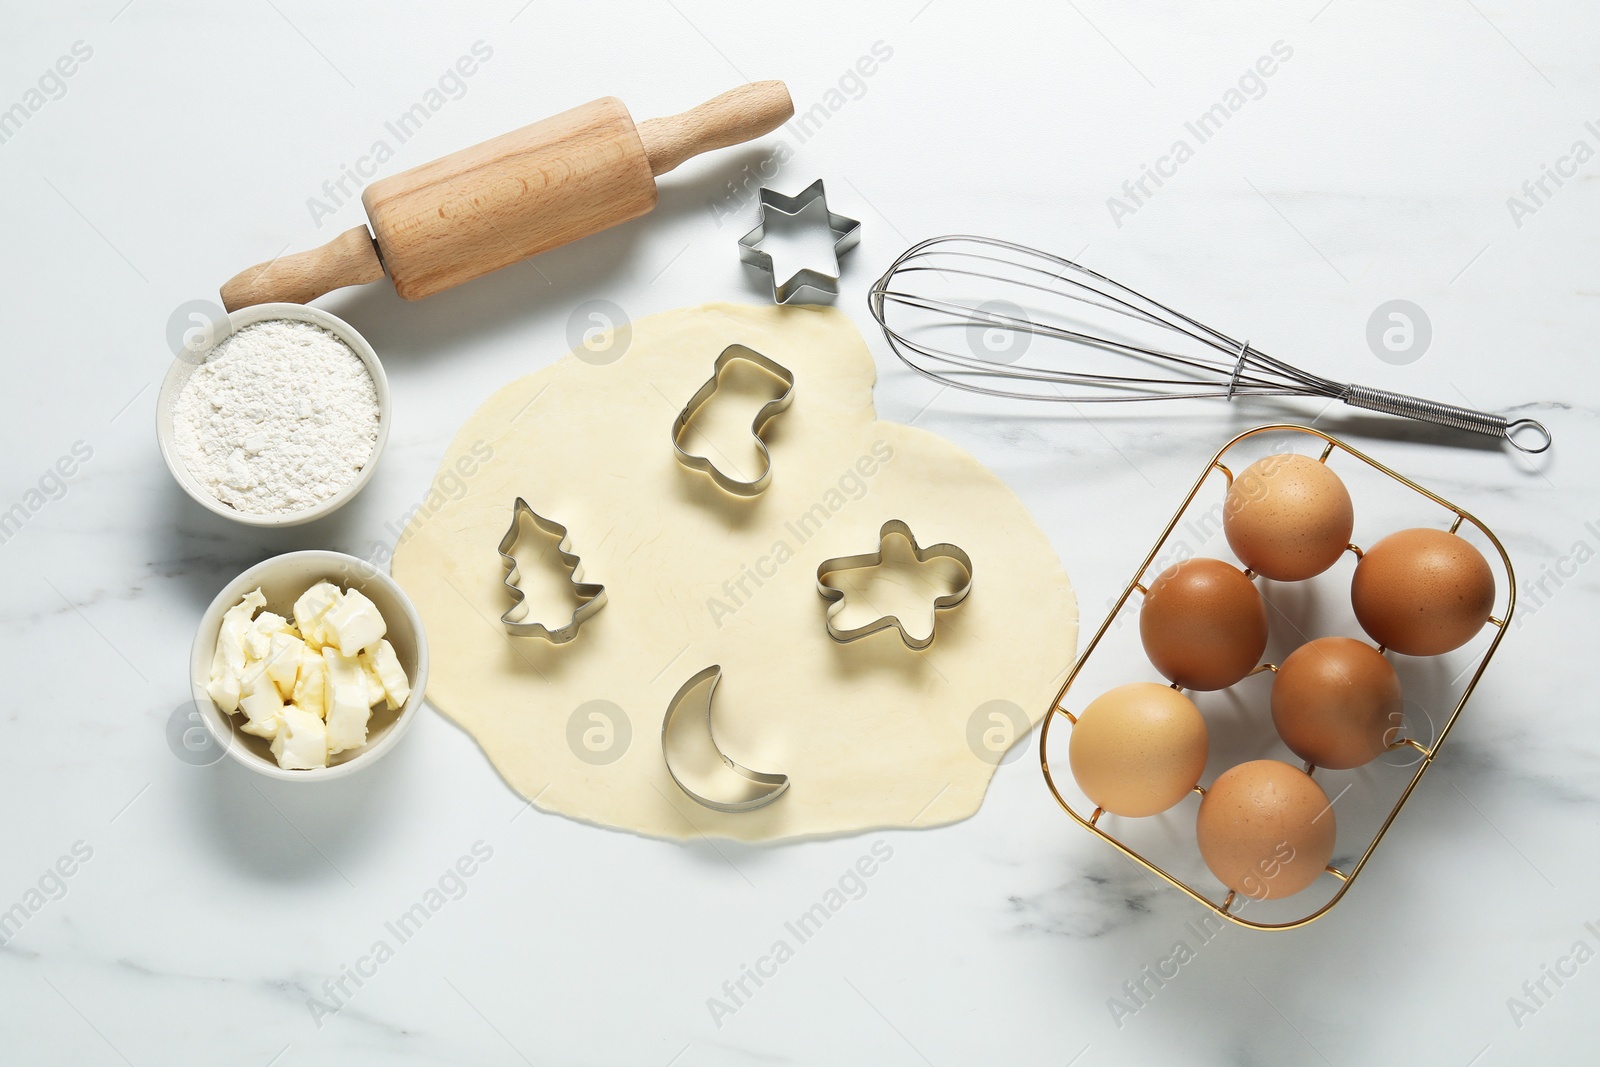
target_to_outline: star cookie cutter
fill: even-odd
[[[956,606],[969,595],[973,580],[973,565],[967,552],[954,544],[942,543],[920,548],[910,528],[903,520],[891,519],[881,526],[878,551],[826,560],[817,568],[817,591],[829,604],[826,613],[827,632],[836,642],[847,643],[886,629],[895,629],[907,647],[919,651],[927,649],[934,642],[938,611]],[[966,576],[957,589],[934,598],[932,609],[934,623],[925,639],[913,638],[896,615],[885,615],[858,627],[846,629],[836,628],[835,619],[845,606],[845,591],[828,583],[829,577],[837,572],[879,566],[884,562],[883,544],[891,536],[900,536],[908,542],[913,558],[920,564],[939,558],[952,560]]]
[[[743,345],[735,344],[727,347],[716,358],[711,376],[697,391],[673,422],[672,445],[678,462],[691,469],[705,473],[723,490],[734,495],[748,497],[758,495],[767,488],[772,478],[772,462],[763,435],[769,423],[793,402],[795,378],[790,370],[758,352]],[[743,480],[732,477],[717,467],[708,457],[693,455],[683,448],[682,441],[692,419],[718,389],[723,370],[734,361],[749,362],[777,378],[786,387],[781,395],[762,406],[752,423],[751,429],[763,467],[762,473],[754,479]]]
[[[747,812],[770,804],[788,789],[790,781],[787,775],[752,771],[732,760],[717,747],[713,733],[711,719],[712,698],[722,675],[721,665],[713,665],[696,673],[681,686],[668,705],[662,728],[662,746],[664,761],[671,777],[683,792],[702,806],[727,813]],[[730,799],[711,798],[691,788],[674,768],[674,755],[682,753],[686,748],[699,750],[700,762],[714,766],[718,759],[732,774],[725,776],[733,787]],[[691,729],[688,716],[680,716],[679,712],[690,703],[690,695],[709,680],[704,697],[704,733]]]
[[[607,603],[604,585],[581,582],[581,559],[569,550],[568,530],[564,525],[537,514],[520,495],[515,499],[511,524],[498,546],[499,554],[507,572],[502,583],[512,594],[514,604],[501,616],[500,621],[510,635],[539,637],[554,644],[564,644],[576,638],[583,623],[599,611]],[[518,564],[511,552],[518,540],[524,515],[543,532],[557,539],[556,548],[560,560],[569,569],[572,588],[579,601],[568,624],[553,630],[540,623],[511,617],[525,603],[525,595],[516,583],[520,580]]]
[[[763,186],[759,191],[760,219],[757,226],[739,239],[739,252],[742,262],[756,267],[769,277],[775,303],[786,304],[803,288],[810,287],[830,296],[838,294],[839,258],[859,243],[861,225],[858,221],[828,210],[823,180],[818,179],[799,194],[790,198]],[[759,247],[766,236],[768,212],[797,216],[813,203],[820,203],[830,232],[834,237],[835,270],[832,274],[804,267],[780,284],[770,255]]]

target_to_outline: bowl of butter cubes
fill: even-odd
[[[335,551],[297,551],[270,558],[246,570],[219,593],[203,616],[191,657],[191,679],[195,702],[205,726],[230,757],[269,777],[300,780],[340,777],[376,761],[398,743],[422,703],[428,667],[426,640],[421,621],[409,599],[392,579],[364,560]]]

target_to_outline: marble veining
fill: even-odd
[[[798,29],[785,8],[712,2],[633,5],[615,26],[592,5],[499,3],[390,13],[381,34],[357,6],[285,4],[212,7],[118,2],[39,11],[0,44],[0,189],[6,193],[7,442],[0,463],[0,662],[7,687],[0,715],[0,1059],[29,1064],[810,1064],[1495,1064],[1590,1062],[1600,963],[1561,963],[1598,936],[1600,760],[1591,660],[1600,585],[1600,379],[1592,360],[1600,161],[1545,177],[1600,110],[1600,8],[1570,0],[1535,5],[1309,2],[1144,8],[1103,3],[990,5],[980,24],[950,0],[866,6],[828,0]],[[651,842],[539,813],[516,801],[470,738],[432,710],[383,764],[323,789],[259,780],[231,762],[182,755],[193,626],[220,585],[268,554],[318,546],[378,558],[429,485],[461,418],[507,381],[557,359],[603,299],[631,318],[708,300],[766,300],[733,251],[762,181],[790,193],[818,176],[865,235],[844,266],[841,299],[879,361],[879,416],[936,431],[975,453],[1015,488],[1073,575],[1087,638],[1208,456],[1233,434],[1266,421],[1313,422],[1476,514],[1503,538],[1519,574],[1518,616],[1449,742],[1345,902],[1307,929],[1279,936],[1210,928],[1205,912],[1061,814],[1040,780],[1035,736],[999,769],[980,813],[958,826],[764,848]],[[175,313],[248,263],[318,243],[363,219],[352,187],[331,215],[306,209],[397,113],[436,92],[440,106],[384,174],[613,91],[640,117],[671,113],[746,77],[787,78],[803,121],[763,144],[689,162],[664,178],[658,211],[590,240],[413,305],[376,286],[318,300],[373,341],[394,390],[393,438],[371,483],[354,503],[319,524],[269,532],[235,527],[189,502],[162,467],[152,426]],[[964,230],[1059,250],[1319,374],[1545,421],[1556,443],[1542,458],[1317,402],[1029,408],[937,388],[894,360],[863,305],[868,285],[913,239]],[[1295,54],[1236,114],[1130,214],[1110,214],[1175,130],[1218,101],[1278,39]],[[896,859],[772,976],[756,973],[774,938],[881,835]],[[480,840],[494,858],[403,944],[384,929]],[[1369,316],[1395,298],[1423,309],[1432,343],[1395,361],[1369,344]],[[94,454],[58,487],[48,474],[78,441]],[[468,80],[450,74],[478,40],[496,57]],[[659,710],[631,709],[634,744],[649,744]],[[1511,215],[1506,202],[1544,181],[1536,212]]]

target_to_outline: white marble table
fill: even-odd
[[[586,4],[397,5],[380,20],[351,4],[101,2],[13,8],[0,41],[6,414],[0,638],[8,690],[0,728],[2,1058],[9,1063],[920,1063],[1589,1063],[1600,979],[1595,816],[1600,777],[1591,665],[1600,525],[1593,342],[1600,229],[1600,18],[1591,4],[1303,2],[1217,6],[1080,4],[822,3],[818,19],[791,21],[789,6],[653,0],[617,12]],[[769,848],[651,842],[523,809],[468,736],[432,711],[383,765],[325,788],[280,787],[233,764],[186,766],[168,746],[196,619],[217,588],[253,560],[302,546],[371,553],[423,491],[454,428],[498,385],[563,353],[574,308],[601,297],[636,315],[712,299],[763,299],[734,254],[770,146],[696,160],[668,178],[654,216],[414,306],[375,286],[319,302],[366,333],[384,359],[395,394],[394,432],[378,476],[354,505],[313,527],[257,534],[215,520],[180,493],[157,456],[151,422],[171,314],[244,265],[358,224],[352,170],[384,143],[390,172],[601,94],[619,94],[641,115],[681,109],[747,77],[785,77],[809,125],[785,134],[779,189],[826,177],[837,209],[864,220],[863,245],[846,260],[842,305],[866,331],[865,286],[911,239],[954,230],[1009,236],[1068,253],[1332,376],[1536,415],[1558,442],[1539,463],[1382,420],[1319,422],[1458,501],[1502,532],[1524,580],[1524,608],[1472,706],[1361,882],[1329,916],[1297,933],[1192,935],[1203,909],[1140,873],[1053,808],[1031,750],[1001,768],[982,812],[961,826]],[[1072,417],[936,397],[868,333],[880,365],[879,410],[955,439],[1009,480],[1054,540],[1094,625],[1204,458],[1230,434],[1282,412],[1217,406]],[[709,1006],[877,841],[893,851],[861,895],[727,1015]],[[1365,339],[1373,310],[1397,298],[1425,309],[1432,343],[1404,366],[1378,360]],[[403,944],[387,928],[476,847],[487,858]],[[1184,939],[1195,956],[1130,1015],[1110,1003]],[[1279,43],[1276,63],[1202,143],[1188,128]],[[439,80],[477,42],[491,53],[468,79]],[[389,124],[420,102],[426,115],[400,139]]]

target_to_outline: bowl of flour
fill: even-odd
[[[167,465],[186,492],[208,510],[249,526],[290,526],[321,518],[348,502],[370,479],[387,436],[390,399],[386,378],[374,350],[356,330],[334,315],[305,305],[273,302],[232,312],[207,350],[175,362],[162,384],[157,406],[158,442]]]

